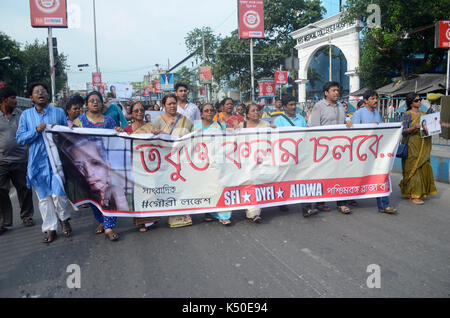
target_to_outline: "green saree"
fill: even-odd
[[[402,196],[406,198],[416,199],[425,198],[431,195],[437,194],[437,190],[434,181],[433,173],[430,161],[430,157],[432,145],[432,141],[431,137],[421,138],[419,129],[411,133],[408,143],[408,159],[402,159],[402,168],[403,178],[400,185]],[[411,117],[411,124],[404,129],[414,126],[420,122],[420,117],[426,114],[422,112],[416,115],[409,111],[407,112]],[[407,136],[403,136],[402,142],[405,142]]]

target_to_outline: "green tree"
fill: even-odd
[[[363,86],[376,88],[390,83],[393,76],[401,76],[404,80],[411,74],[416,74],[434,71],[443,61],[446,51],[441,49],[434,49],[434,30],[433,25],[440,20],[446,20],[450,15],[450,6],[448,0],[425,1],[421,0],[392,0],[388,1],[376,0],[347,0],[344,6],[346,11],[345,20],[359,19],[365,23],[362,33],[363,37],[361,44],[361,55],[359,73],[361,77]],[[372,3],[376,4],[380,7],[381,15],[381,28],[367,28],[367,19],[372,12],[367,12],[367,6]],[[417,65],[411,63],[413,56],[417,62],[417,56],[423,56]]]
[[[179,76],[178,81],[187,84],[189,88],[189,90],[196,90],[197,88],[197,80],[198,76],[196,72],[192,70],[185,66],[183,66],[177,73]]]
[[[218,42],[220,41],[220,36],[215,35],[210,27],[204,27],[200,28],[196,28],[188,33],[185,38],[185,43],[189,54],[193,53],[197,61],[203,61],[203,41],[205,45],[205,61],[207,65],[212,65],[215,61],[215,53],[218,46]]]
[[[26,81],[28,84],[36,81],[42,81],[47,84],[50,90],[51,85],[50,78],[50,70],[49,55],[47,43],[40,43],[37,39],[33,43],[25,45],[23,52],[24,60],[24,72],[26,76]],[[67,64],[67,57],[63,54],[59,53],[55,58],[55,88],[56,94],[64,88],[67,80],[67,75],[65,71]]]
[[[273,77],[274,71],[279,68],[280,64],[284,64],[284,59],[292,55],[295,42],[288,34],[309,24],[320,20],[326,11],[321,5],[321,0],[267,0],[264,2],[265,18],[265,38],[254,40],[254,62],[255,80],[264,77]],[[249,53],[250,49],[249,40],[239,39],[237,29],[229,36],[224,38],[220,43],[217,50],[216,66],[213,69],[216,80],[232,88],[237,88],[241,91],[247,92],[247,97],[251,86],[250,79],[250,62]]]
[[[9,59],[1,60],[0,63],[0,81],[6,82],[5,84],[14,88],[20,96],[23,96],[24,90],[24,78],[25,80],[23,69],[23,55],[20,49],[20,44],[12,39],[4,33],[0,32],[0,58],[9,57]]]

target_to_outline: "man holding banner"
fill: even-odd
[[[70,214],[67,208],[69,204],[64,190],[60,181],[54,173],[51,166],[48,153],[44,142],[43,133],[47,125],[58,125],[67,126],[67,122],[65,114],[62,109],[48,105],[49,96],[47,86],[43,83],[31,83],[29,91],[30,98],[35,106],[24,111],[20,119],[16,135],[16,140],[20,145],[29,145],[29,154],[27,176],[27,183],[29,187],[32,185],[36,191],[39,201],[39,208],[43,221],[42,230],[45,234],[43,241],[45,243],[51,243],[56,237],[56,233],[59,218],[64,236],[71,236],[72,230],[69,222]]]
[[[340,91],[340,83],[333,81],[329,81],[324,84],[323,87],[324,98],[315,104],[310,117],[310,127],[318,126],[337,125],[345,123],[345,117],[346,119],[345,110],[339,102],[338,103]],[[347,214],[351,213],[350,208],[346,206],[347,202],[345,201],[337,201],[337,205],[338,211],[344,214]],[[316,206],[318,210],[328,212],[331,210],[325,202],[319,202]]]
[[[376,108],[378,101],[378,93],[373,90],[368,90],[364,93],[363,98],[365,105],[366,106],[356,111],[353,116],[352,119],[347,121],[347,127],[351,127],[353,124],[357,124],[374,123],[378,124],[382,123],[380,114]],[[392,214],[397,213],[397,209],[389,206],[389,196],[386,196],[377,198],[378,212]]]

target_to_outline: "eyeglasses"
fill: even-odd
[[[37,89],[33,91],[33,94],[37,94],[41,93],[43,94],[47,93],[47,90],[45,89]]]
[[[145,113],[145,110],[143,109],[137,109],[132,111],[134,112],[132,113]]]
[[[89,103],[93,103],[98,102],[96,103],[101,103],[101,100],[99,99],[92,99],[88,100]]]
[[[413,102],[420,102],[422,100],[420,98],[418,99],[413,100]]]
[[[210,113],[214,113],[217,112],[213,109],[204,109],[203,112]]]

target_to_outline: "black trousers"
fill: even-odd
[[[0,161],[0,227],[12,225],[13,211],[11,201],[9,196],[10,182],[11,181],[16,189],[20,207],[20,216],[22,220],[33,216],[34,210],[33,208],[32,193],[31,189],[28,189],[26,180],[27,166],[27,162],[19,163],[12,163]]]

